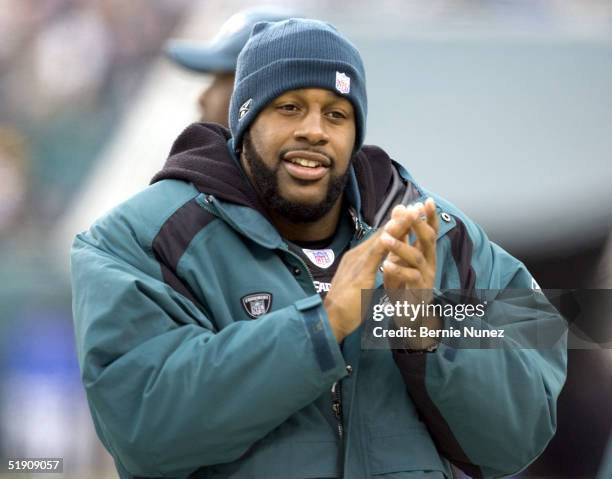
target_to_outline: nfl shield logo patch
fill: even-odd
[[[267,313],[270,309],[272,302],[272,295],[268,293],[263,292],[259,293],[255,293],[244,296],[241,300],[244,308],[247,313],[250,317],[254,319],[262,315]]]
[[[343,94],[348,94],[350,91],[350,78],[344,73],[336,71],[336,82],[335,86],[338,91]]]
[[[335,258],[334,251],[331,249],[325,249],[317,250],[307,249],[303,249],[303,251],[313,264],[320,268],[325,269],[329,268],[334,262]]]

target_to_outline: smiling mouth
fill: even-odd
[[[307,168],[316,168],[320,167],[329,168],[331,165],[331,159],[324,154],[313,151],[305,150],[295,150],[287,152],[283,156],[283,160]]]
[[[325,176],[330,168],[331,164],[330,158],[323,154],[316,152],[305,150],[294,150],[283,155],[283,160],[286,170],[293,179],[303,182],[311,182],[320,180]]]
[[[303,158],[292,158],[292,159],[285,160],[291,163],[305,167],[312,168],[316,168],[320,166],[323,166],[320,162]]]

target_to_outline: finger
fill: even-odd
[[[405,205],[401,204],[399,204],[393,207],[390,218],[393,219],[399,218],[398,217],[405,208]]]
[[[381,237],[381,241],[389,250],[389,252],[397,256],[398,261],[394,261],[394,258],[387,257],[387,262],[391,262],[404,266],[408,266],[422,270],[427,266],[426,259],[424,255],[419,249],[414,247],[403,241],[398,240],[385,232]]]
[[[403,239],[408,235],[410,228],[418,213],[416,208],[412,205],[405,207],[403,205],[399,205],[394,208],[391,219],[387,222],[383,228],[386,232],[398,239]]]
[[[435,232],[436,236],[437,236],[439,229],[439,222],[438,217],[436,213],[436,205],[434,199],[430,197],[428,197],[424,204],[425,208],[425,213],[427,217],[427,221],[429,225]]]
[[[395,219],[398,220],[402,217],[405,212],[407,208],[407,206],[402,204],[397,204],[393,209],[391,215],[391,219]]]
[[[383,262],[387,261],[401,265],[403,264],[404,266],[407,265],[403,263],[401,258],[396,254],[392,252],[389,252],[385,258]],[[381,265],[380,269],[384,274],[384,268],[381,263]]]
[[[382,263],[383,280],[384,288],[388,290],[404,290],[405,286],[403,282],[397,276],[392,274],[391,270],[395,266],[392,266],[385,271],[384,266],[388,260],[392,264],[396,264],[388,258]]]
[[[413,223],[412,228],[416,236],[419,249],[423,252],[425,259],[430,263],[435,262],[436,246],[436,233],[429,224],[425,219],[424,221],[420,215]],[[417,246],[415,242],[415,246]]]
[[[366,271],[375,273],[384,259],[388,252],[388,248],[386,244],[381,241],[382,230],[379,230],[363,243],[352,250],[358,253],[358,257],[363,258],[363,267]]]
[[[387,260],[397,263],[401,263],[402,259],[396,254],[392,252],[389,252],[385,258]]]
[[[421,272],[418,269],[399,265],[386,260],[383,264],[384,270],[384,278],[385,284],[402,284],[406,287],[418,288],[421,284],[423,276]]]

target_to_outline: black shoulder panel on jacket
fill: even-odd
[[[393,350],[393,356],[407,387],[408,392],[425,423],[439,451],[455,465],[475,479],[483,478],[483,474],[479,467],[470,461],[451,429],[427,391],[426,384],[426,366],[428,353],[403,353],[398,350]]]
[[[457,266],[461,287],[467,297],[474,297],[476,281],[476,275],[472,266],[473,246],[472,240],[467,231],[465,224],[458,217],[454,216],[457,226],[448,232],[451,244],[451,252]]]
[[[354,162],[354,168],[361,194],[362,204],[362,211],[364,218],[368,224],[372,225],[376,214],[385,198],[388,189],[392,181],[392,171],[393,165],[390,158],[383,150],[376,146],[370,145],[364,145],[360,151],[355,157]]]
[[[201,306],[189,288],[178,276],[176,270],[180,259],[196,234],[216,217],[203,209],[194,198],[175,211],[165,222],[152,242],[152,249],[161,266],[164,281],[175,290],[189,299],[201,309]]]

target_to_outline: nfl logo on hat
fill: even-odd
[[[350,78],[344,73],[336,71],[336,82],[335,86],[338,91],[343,94],[348,94],[350,91]]]

